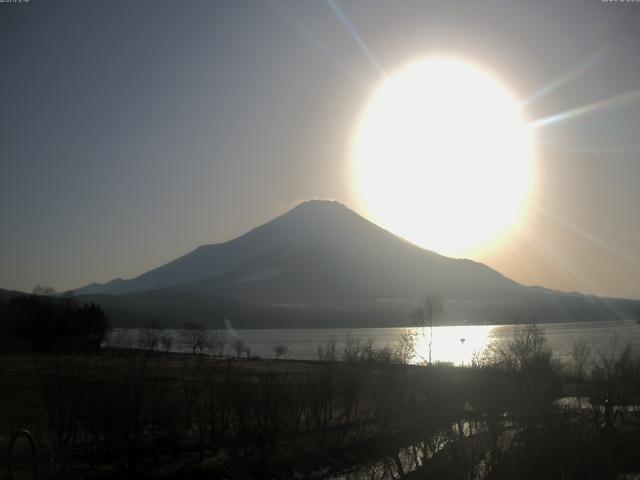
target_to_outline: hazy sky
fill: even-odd
[[[551,1],[398,1],[346,0],[336,3],[355,28],[351,33],[325,1],[225,1],[62,1],[31,0],[23,3],[0,3],[0,287],[30,290],[38,281],[62,290],[93,282],[134,276],[204,244],[229,240],[308,198],[333,198],[362,212],[349,175],[350,145],[356,121],[380,75],[365,47],[384,70],[392,72],[406,63],[436,52],[461,56],[492,71],[523,99],[564,77],[570,80],[533,102],[525,112],[531,121],[640,89],[640,3],[604,3],[599,0]],[[640,299],[640,93],[635,92],[577,117],[541,127],[536,134],[538,182],[536,205],[525,232],[492,255],[477,258],[522,283]]]

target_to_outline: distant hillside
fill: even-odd
[[[632,317],[640,305],[638,301],[602,298],[520,285],[483,264],[469,260],[449,258],[415,246],[370,222],[338,202],[309,201],[231,241],[221,244],[201,246],[190,253],[130,280],[116,279],[105,284],[93,283],[75,291],[80,297],[101,304],[117,323],[131,325],[156,321],[169,325],[180,325],[185,321],[197,321],[214,326],[224,326],[225,320],[238,327],[264,328],[289,327],[382,326],[404,325],[408,323],[408,314],[425,292],[438,292],[444,297],[447,315],[445,321],[452,323],[507,323],[534,317],[539,321],[589,321]]]
[[[6,303],[7,301],[13,297],[26,295],[26,293],[20,291],[0,289],[0,304]]]

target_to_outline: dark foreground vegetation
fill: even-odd
[[[12,432],[26,427],[35,438],[39,478],[444,478],[448,479],[557,478],[629,478],[640,471],[640,357],[635,349],[593,351],[586,345],[575,345],[572,362],[562,366],[553,359],[542,332],[536,325],[518,328],[509,342],[494,347],[470,366],[431,365],[419,366],[405,364],[412,355],[411,337],[403,337],[395,347],[380,349],[351,338],[340,350],[332,343],[318,350],[317,361],[257,360],[157,352],[157,342],[147,343],[148,349],[108,349],[98,352],[4,352],[0,357],[0,446],[5,452]],[[11,467],[17,478],[31,478],[27,444],[22,436],[13,449]],[[9,464],[3,459],[0,475],[3,479]]]

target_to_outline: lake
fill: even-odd
[[[287,352],[282,358],[295,359],[314,359],[319,346],[325,347],[332,342],[336,342],[339,352],[348,338],[360,339],[362,343],[371,342],[378,348],[389,346],[398,341],[402,332],[408,330],[416,335],[416,353],[412,363],[422,363],[428,359],[428,329],[414,328],[345,328],[341,329],[263,329],[218,331],[224,335],[228,342],[225,352],[228,356],[233,354],[232,344],[238,340],[242,341],[253,357],[270,358],[275,357],[273,349],[276,345],[286,346]],[[628,344],[640,345],[640,325],[632,321],[609,321],[605,322],[592,322],[540,324],[556,357],[561,360],[568,360],[573,342],[582,341],[597,349],[622,348]],[[457,364],[469,364],[475,354],[481,354],[489,344],[508,340],[513,336],[515,325],[470,325],[466,326],[438,326],[433,328],[432,360]],[[126,344],[134,346],[139,335],[139,329],[115,329],[106,341],[106,345]],[[173,338],[172,352],[190,352],[188,345],[184,342],[182,330],[170,329],[163,332]]]

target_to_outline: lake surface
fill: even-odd
[[[424,363],[428,358],[429,329],[416,328],[364,328],[346,329],[265,329],[216,331],[227,338],[226,355],[235,354],[232,345],[240,339],[249,350],[251,355],[266,358],[274,358],[274,346],[283,345],[288,349],[283,358],[294,359],[316,359],[318,347],[325,347],[335,341],[339,353],[349,339],[359,339],[363,345],[371,341],[376,348],[391,346],[397,342],[403,331],[411,331],[416,341],[416,353],[412,363]],[[597,349],[622,348],[628,344],[640,345],[640,325],[632,321],[593,322],[540,324],[556,357],[561,360],[569,360],[572,345],[577,341],[582,341]],[[513,336],[515,325],[471,325],[467,326],[439,326],[433,328],[432,360],[457,364],[469,364],[475,354],[481,354],[490,343],[507,341]],[[134,329],[127,330],[115,329],[105,343],[109,345],[127,344],[134,347],[141,331]],[[185,341],[182,330],[170,329],[161,333],[173,337],[172,352],[191,352]]]

